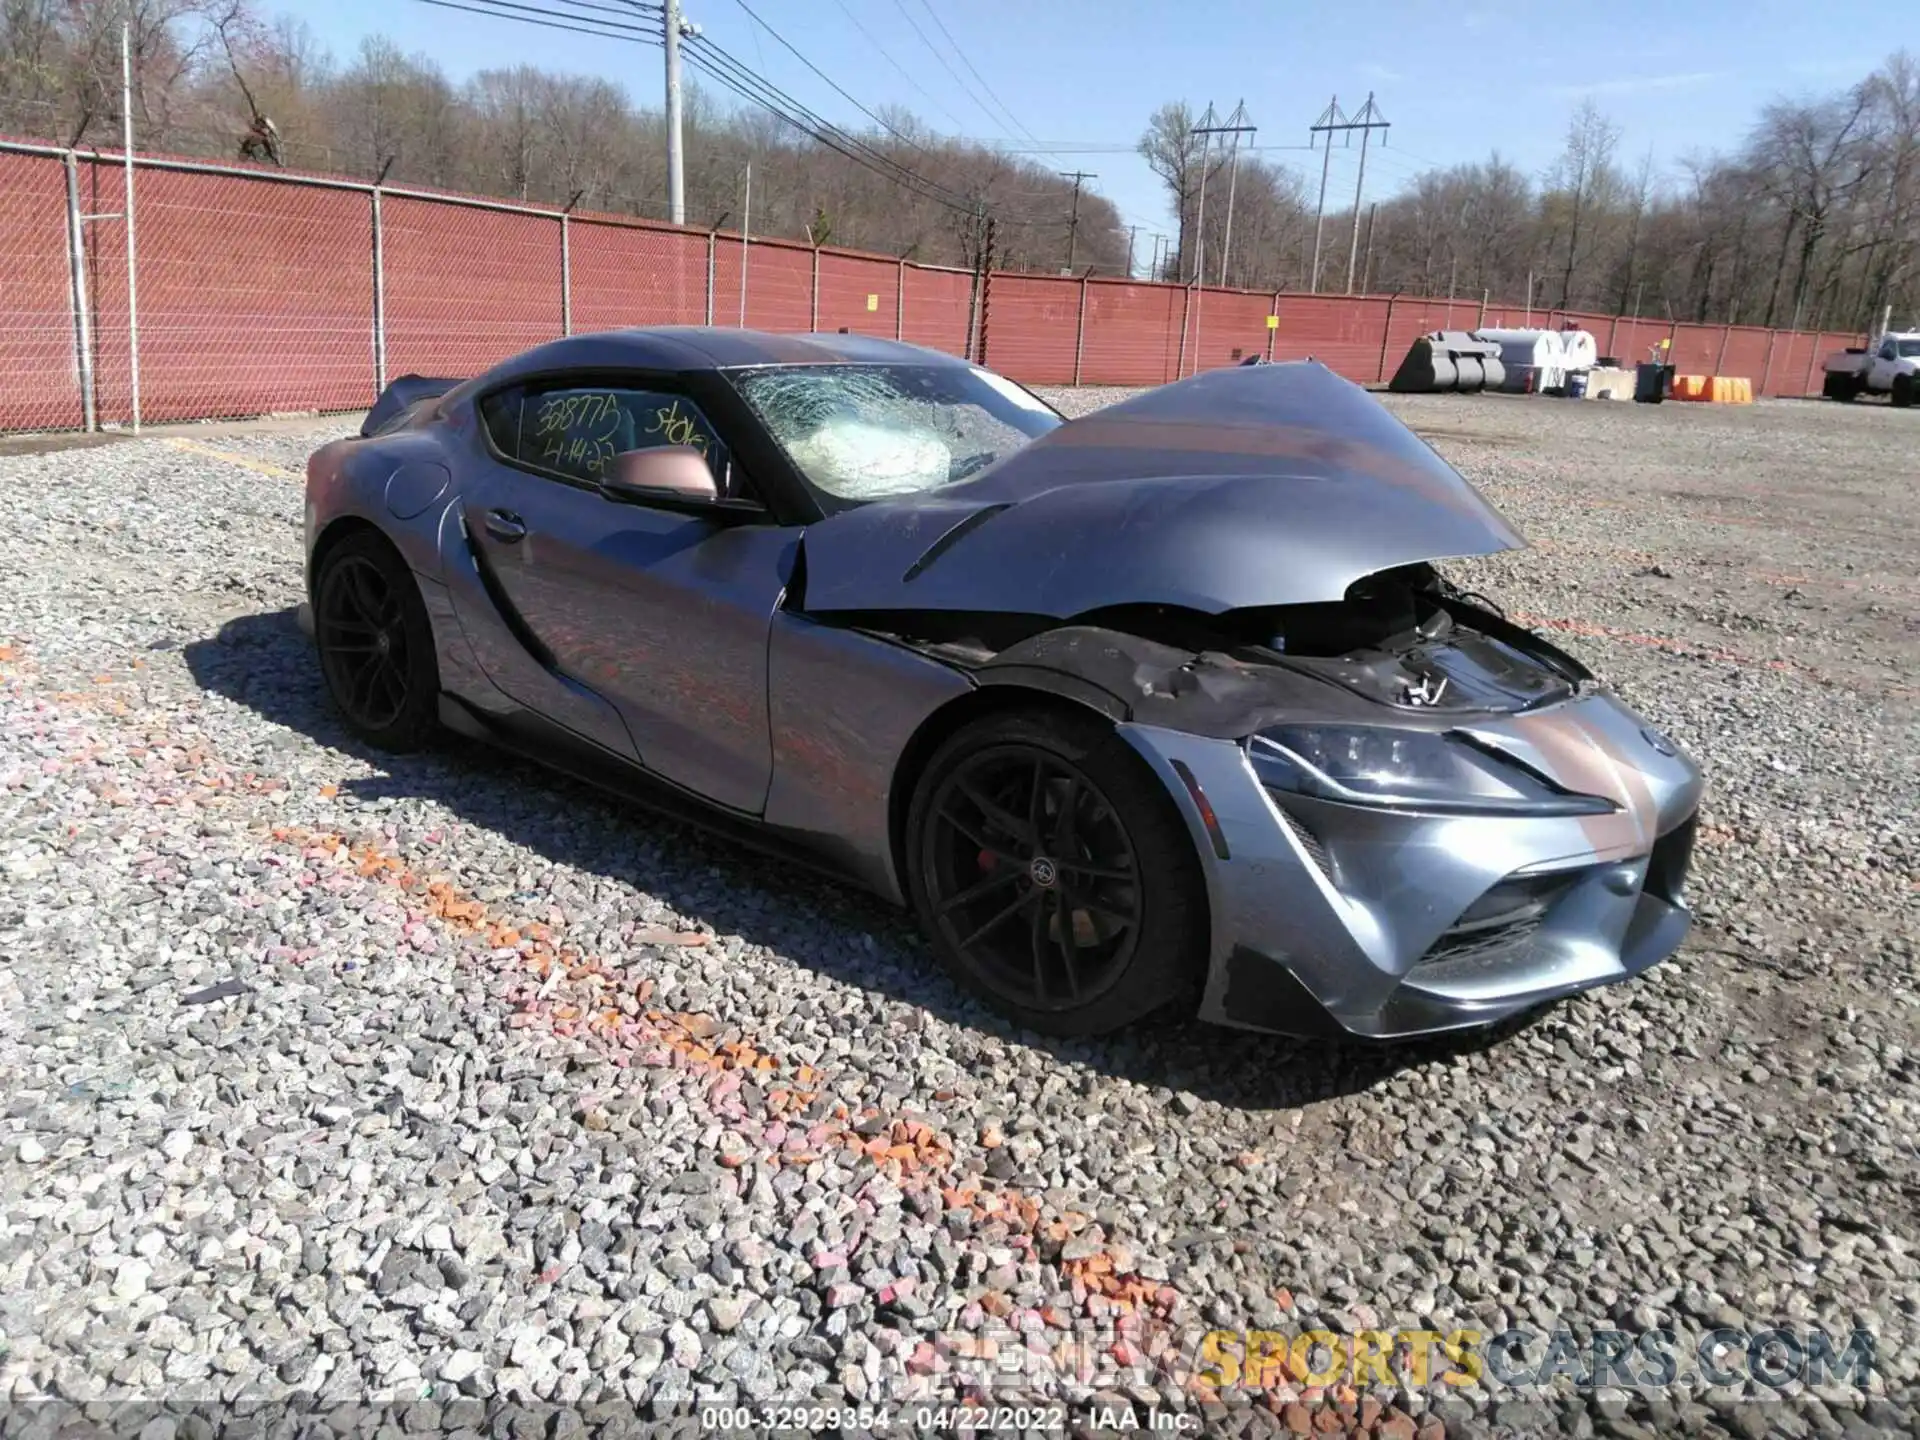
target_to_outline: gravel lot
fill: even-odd
[[[1700,924],[1675,963],[1491,1037],[1418,1046],[1299,1044],[1162,1021],[1104,1043],[1044,1043],[1009,1030],[947,986],[904,917],[467,745],[396,763],[357,748],[331,716],[299,630],[300,464],[339,420],[0,458],[12,521],[0,535],[0,1397],[487,1397],[572,1403],[696,1394],[745,1401],[957,1397],[934,1336],[1016,1331],[1068,1372],[1074,1334],[1107,1367],[1065,1393],[1174,1393],[1179,1376],[1151,1353],[1216,1328],[1550,1329],[1865,1326],[1877,1336],[1878,1398],[1683,1385],[1562,1408],[1487,1387],[1349,1393],[1278,1381],[1231,1426],[1432,1436],[1500,1432],[1822,1434],[1911,1432],[1920,1366],[1920,848],[1920,664],[1920,420],[1879,408],[1776,402],[1740,409],[1423,396],[1390,400],[1535,541],[1533,550],[1455,572],[1569,644],[1703,761],[1710,780],[1695,886]]]

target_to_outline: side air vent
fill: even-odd
[[[1283,807],[1278,808],[1288,828],[1323,877],[1331,881],[1333,877],[1330,858],[1318,837],[1301,822]]]

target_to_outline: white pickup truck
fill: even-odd
[[[1889,396],[1893,407],[1910,407],[1920,394],[1920,331],[1895,332],[1883,332],[1870,347],[1851,347],[1828,358],[1824,365],[1823,397],[1840,401],[1852,401],[1865,391]]]

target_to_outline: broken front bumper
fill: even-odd
[[[1405,813],[1269,791],[1257,778],[1241,744],[1127,724],[1119,730],[1155,769],[1186,816],[1206,873],[1214,940],[1200,1015],[1216,1023],[1296,1034],[1341,1033],[1388,1039],[1492,1023],[1564,996],[1636,975],[1674,953],[1691,923],[1684,894],[1702,782],[1694,764],[1651,743],[1637,716],[1602,694],[1512,721],[1473,727],[1477,737],[1507,746],[1540,769],[1562,723],[1582,737],[1600,737],[1622,779],[1618,814],[1574,817]],[[1213,813],[1210,830],[1195,792]]]

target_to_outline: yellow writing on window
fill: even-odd
[[[697,416],[683,409],[681,402],[675,399],[670,405],[659,408],[654,413],[645,433],[651,435],[660,435],[666,444],[678,446],[690,446],[705,455],[708,449],[708,441],[705,428]]]
[[[541,404],[536,416],[536,439],[540,442],[539,457],[543,463],[598,476],[620,448],[616,442],[624,416],[618,395],[602,391],[550,396]]]

